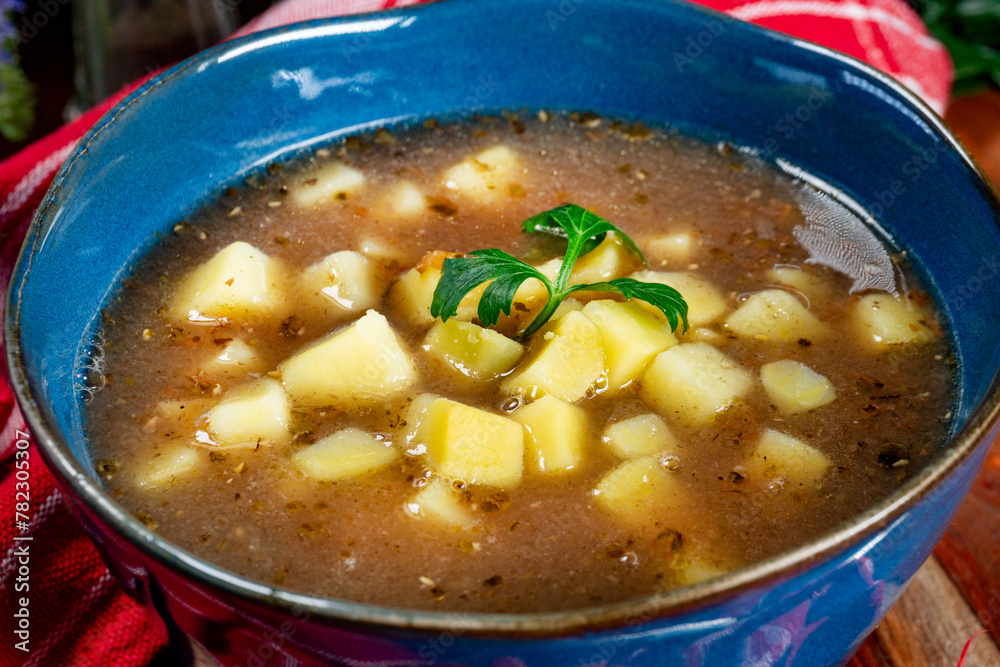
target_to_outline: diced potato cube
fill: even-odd
[[[717,331],[711,328],[705,327],[690,329],[686,333],[681,335],[681,339],[687,342],[703,342],[715,345],[719,345],[724,342],[725,337]]]
[[[570,279],[570,284],[583,283],[597,283],[623,277],[641,266],[641,259],[613,232],[609,232],[598,246],[578,259],[575,264]]]
[[[811,410],[832,402],[836,397],[836,390],[827,378],[801,363],[791,360],[782,360],[763,365],[760,370],[762,384],[770,400],[782,413],[791,414]]]
[[[604,351],[610,390],[619,389],[631,383],[655,355],[677,344],[677,340],[670,330],[668,325],[634,302],[618,302],[610,300],[599,300],[588,303],[581,312],[597,325]]]
[[[668,519],[684,511],[686,503],[683,489],[676,477],[664,469],[655,457],[642,457],[622,463],[604,476],[597,485],[593,493],[600,505],[631,524],[640,525],[646,524],[654,518]]]
[[[626,276],[641,265],[641,259],[613,232],[609,232],[601,243],[588,253],[579,257],[575,264],[569,280],[569,284],[602,282]],[[563,258],[555,258],[535,267],[550,280],[555,280],[563,264]]]
[[[887,293],[865,295],[852,305],[853,322],[858,336],[861,340],[875,348],[883,348],[887,346],[910,343],[925,343],[934,339],[935,335],[928,325],[929,316],[925,311],[910,300],[904,301]]]
[[[556,321],[551,329],[546,328],[537,335],[543,338],[537,351],[517,370],[502,383],[502,389],[509,394],[523,394],[533,397],[549,393],[570,403],[582,399],[604,370],[604,353],[599,332],[596,325],[580,312],[572,311]]]
[[[689,554],[684,554],[674,562],[675,575],[679,584],[683,586],[689,586],[722,576],[730,570],[720,563],[701,556]]]
[[[520,286],[515,295],[511,316],[518,319],[526,326],[538,313],[548,301],[550,295],[542,282],[536,279],[528,279]],[[567,298],[560,302],[552,316],[550,322],[557,319],[571,310],[582,310],[583,303],[575,298]],[[536,267],[544,275],[554,282],[562,263],[562,258],[556,258]]]
[[[469,483],[501,487],[514,487],[520,482],[523,468],[524,448],[523,430],[521,425],[505,417],[442,398],[432,402],[417,435],[417,440],[425,444],[431,467],[437,474]]]
[[[776,342],[794,342],[802,338],[812,340],[823,338],[828,332],[826,325],[820,321],[794,296],[783,290],[772,289],[753,294],[734,312],[726,320],[726,327],[739,336],[763,339]]]
[[[580,407],[564,401],[551,395],[547,395],[511,413],[511,418],[525,426],[526,444],[529,450],[529,459],[533,460],[539,472],[556,473],[571,470],[579,466],[589,431],[587,413]]]
[[[439,360],[462,375],[479,380],[492,380],[511,369],[523,353],[523,347],[518,343],[495,331],[474,324],[451,319],[446,322],[437,322],[428,333],[424,340],[423,347],[431,356]]]
[[[438,268],[427,267],[422,271],[416,268],[408,270],[399,277],[390,290],[388,302],[395,312],[401,316],[412,326],[424,326],[432,324],[435,320],[430,313],[434,292],[440,279],[441,272]],[[478,303],[485,286],[471,292],[462,300],[455,319],[470,321],[478,317]]]
[[[222,446],[254,446],[259,443],[285,442],[291,438],[289,427],[291,418],[289,404],[284,390],[279,382],[268,377],[231,391],[227,396],[207,413],[209,431],[213,440]]]
[[[444,526],[465,529],[473,527],[476,523],[476,519],[467,506],[461,500],[460,492],[447,480],[436,477],[428,481],[424,486],[405,507],[408,513],[419,518],[424,518]]]
[[[381,299],[383,287],[382,282],[376,274],[377,269],[369,259],[360,253],[353,251],[339,251],[329,255],[306,269],[302,276],[302,286],[306,293],[316,297],[316,301],[323,304],[330,313],[337,314],[359,313],[378,305]]]
[[[198,448],[186,445],[173,446],[168,444],[160,447],[140,463],[134,478],[135,485],[144,489],[163,487],[194,474],[208,462],[205,453]]]
[[[360,239],[358,243],[359,252],[365,257],[372,261],[393,269],[411,265],[419,259],[418,253],[408,247],[398,244],[394,244],[381,237],[375,236],[367,236]]]
[[[341,328],[284,361],[280,368],[282,381],[290,396],[298,403],[316,406],[326,405],[349,407],[378,403],[405,392],[417,380],[417,372],[412,360],[384,316],[370,309],[367,314],[349,326]]]
[[[788,286],[804,294],[811,299],[827,297],[831,291],[831,285],[825,280],[797,266],[791,265],[777,265],[765,272],[767,279],[775,284]]]
[[[485,200],[494,200],[509,197],[509,188],[523,172],[520,159],[514,151],[507,146],[499,145],[485,150],[447,170],[443,178],[445,188],[456,191],[472,199]]]
[[[551,281],[555,281],[563,263],[563,258],[555,258],[535,267],[536,268]]]
[[[538,311],[548,300],[549,294],[542,282],[534,278],[530,278],[521,284],[515,293],[513,301],[514,305],[511,315],[517,315],[518,307],[518,303],[522,305],[524,311]],[[478,297],[476,303],[478,309]]]
[[[289,193],[291,201],[296,205],[303,208],[312,207],[316,205],[335,198],[345,198],[359,190],[365,184],[365,176],[361,171],[338,162],[334,162],[315,171],[305,173],[300,181],[291,187]]]
[[[277,261],[247,243],[240,241],[228,245],[184,278],[172,298],[171,313],[175,320],[210,324],[220,319],[244,320],[253,317],[274,316],[282,310],[284,295],[284,277],[282,268]]]
[[[559,319],[570,312],[583,310],[584,305],[582,302],[572,298],[568,298],[559,303],[550,321],[554,321]]]
[[[748,463],[752,475],[756,474],[763,481],[782,479],[796,486],[817,484],[824,476],[830,464],[827,455],[797,439],[774,430],[768,429],[761,437]]]
[[[426,213],[428,204],[426,197],[417,185],[410,181],[402,180],[393,185],[381,198],[376,207],[376,211],[379,215],[394,219],[408,220],[416,218]]]
[[[662,418],[652,412],[632,417],[607,426],[601,439],[616,456],[626,459],[631,459],[647,456],[656,456],[664,453],[675,447],[678,442]]]
[[[681,272],[665,272],[647,270],[634,273],[631,277],[639,281],[665,284],[677,290],[688,304],[688,321],[690,326],[699,327],[709,324],[725,313],[728,309],[727,303],[721,293],[709,282],[693,274]],[[641,302],[644,307],[662,318],[662,313],[652,305]]]
[[[256,370],[259,366],[260,362],[259,356],[247,343],[240,339],[234,339],[225,344],[221,351],[210,360],[205,366],[205,370],[211,374],[218,374],[230,376],[236,376]]]
[[[651,237],[645,241],[646,253],[650,259],[668,262],[688,263],[697,245],[697,239],[692,232],[684,231]]]
[[[292,463],[310,477],[322,481],[335,481],[357,477],[386,467],[397,458],[398,452],[392,446],[357,428],[349,427],[336,432],[298,451],[292,458]]]
[[[413,398],[409,406],[405,411],[405,417],[400,426],[400,438],[407,446],[414,445],[414,449],[407,451],[412,455],[426,454],[426,444],[418,440],[418,435],[426,435],[426,431],[423,427],[428,417],[430,405],[441,397],[431,393],[422,393]]]
[[[391,287],[389,295],[389,303],[396,313],[400,315],[412,326],[428,325],[434,322],[434,318],[430,315],[430,309],[433,299],[433,295],[441,275],[440,270],[429,268],[423,271],[413,268],[402,274]]]
[[[662,415],[675,418],[684,424],[699,425],[707,423],[717,414],[727,409],[752,387],[752,377],[737,362],[709,344],[694,342],[674,346],[659,354],[647,368],[641,379],[643,400]]]

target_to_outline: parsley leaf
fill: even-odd
[[[430,314],[445,321],[455,315],[463,298],[483,283],[488,283],[479,301],[478,316],[484,326],[494,326],[502,313],[509,316],[518,289],[524,281],[536,277],[546,288],[550,296],[545,305],[519,337],[530,336],[544,325],[567,296],[581,290],[614,292],[648,302],[662,311],[673,329],[682,321],[686,332],[688,306],[678,291],[664,284],[644,283],[627,277],[596,284],[568,284],[577,259],[597,246],[609,232],[615,233],[629,249],[645,263],[645,259],[633,240],[607,220],[575,204],[567,204],[531,217],[522,223],[522,231],[558,236],[567,240],[567,249],[555,282],[534,267],[498,249],[477,250],[465,256],[446,259],[443,264],[441,277],[435,290]]]
[[[571,203],[541,213],[526,219],[522,224],[522,231],[537,233],[544,233],[568,239],[566,258],[571,260],[569,264],[570,270],[578,257],[591,251],[599,245],[608,231],[615,232],[640,259],[645,265],[645,259],[639,249],[629,237],[608,221],[580,206]],[[579,242],[579,248],[574,247],[574,242]]]
[[[952,97],[974,92],[983,87],[1000,88],[1000,9],[994,0],[908,0],[924,20],[930,33],[944,44],[950,54],[955,68]]]
[[[524,281],[530,278],[537,278],[552,292],[551,284],[547,277],[534,267],[498,249],[476,250],[464,257],[449,258],[444,260],[441,277],[433,296],[431,311],[432,317],[439,317],[444,321],[456,315],[460,303],[467,294],[483,283],[490,281],[479,302],[478,313],[480,321],[486,326],[495,325],[499,320],[500,312],[509,316],[516,291]]]
[[[0,135],[13,142],[24,141],[28,136],[32,123],[35,101],[33,88],[21,69],[15,64],[10,62],[0,63]]]
[[[629,299],[635,298],[645,301],[658,308],[666,316],[672,330],[678,327],[678,318],[683,321],[685,332],[688,326],[687,320],[688,306],[686,302],[677,290],[667,285],[659,283],[647,283],[630,278],[619,278],[604,283],[588,284],[579,284],[571,286],[566,294],[583,290],[592,291],[603,291],[620,293]]]

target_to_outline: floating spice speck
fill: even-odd
[[[97,473],[109,481],[118,470],[118,464],[114,461],[106,459],[98,461],[95,467]]]

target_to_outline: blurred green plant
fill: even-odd
[[[970,93],[988,86],[1000,88],[1000,0],[910,0],[927,25],[930,32],[946,46],[953,60],[955,68],[955,80],[952,91],[953,96]]]
[[[2,63],[0,67],[0,134],[11,141],[18,142],[26,139],[34,119],[34,96],[32,87],[21,69],[16,65],[9,63]]]
[[[17,142],[26,140],[34,118],[35,99],[32,86],[20,68],[17,51],[22,36],[13,24],[15,15],[24,11],[25,7],[21,0],[0,0],[0,135],[11,141]]]

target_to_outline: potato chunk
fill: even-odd
[[[524,439],[522,426],[508,418],[442,398],[432,402],[427,410],[426,418],[420,426],[416,439],[425,444],[431,468],[440,475],[473,484],[502,487],[514,487],[521,481],[524,453]]]
[[[386,467],[397,458],[398,452],[392,446],[357,428],[349,427],[336,432],[298,451],[292,458],[292,463],[309,477],[322,481],[335,481],[357,477]]]
[[[361,171],[338,162],[334,162],[315,171],[305,173],[301,181],[292,186],[289,193],[291,201],[297,206],[303,208],[313,207],[321,203],[337,198],[343,199],[359,190],[365,184],[365,176]]]
[[[647,456],[624,462],[605,475],[598,483],[593,493],[600,505],[629,523],[637,525],[647,524],[654,518],[668,520],[684,510],[685,502],[684,491],[676,477],[664,469],[656,458]]]
[[[935,335],[928,325],[929,315],[921,308],[909,300],[904,301],[887,293],[865,295],[852,305],[853,322],[858,336],[864,342],[876,349],[907,343],[926,343],[934,339]]]
[[[717,414],[727,409],[753,386],[751,376],[733,359],[706,343],[694,342],[675,346],[659,354],[647,368],[641,379],[643,400],[664,416],[673,417],[685,424],[698,425],[707,423]]]
[[[427,420],[430,406],[441,397],[431,393],[422,393],[413,398],[405,412],[405,417],[400,426],[400,439],[408,446],[414,445],[414,449],[408,450],[409,454],[416,455],[426,453],[426,443],[419,441],[418,435],[426,435],[426,429],[421,430]]]
[[[211,375],[222,375],[234,377],[259,369],[260,360],[258,355],[247,343],[240,339],[234,339],[225,344],[221,351],[209,360],[205,365],[204,370]]]
[[[616,456],[626,459],[631,459],[647,456],[656,456],[664,453],[675,447],[678,442],[663,419],[653,412],[632,417],[607,426],[601,439]]]
[[[375,208],[378,215],[391,219],[408,220],[415,219],[426,213],[428,203],[426,197],[417,185],[410,181],[402,180],[393,185],[380,199]]]
[[[360,253],[353,251],[340,251],[331,254],[306,269],[302,276],[302,287],[310,295],[316,297],[315,301],[323,305],[334,314],[346,314],[359,313],[378,305],[382,295],[382,284],[376,274],[376,268],[371,260]]]
[[[208,463],[205,453],[198,448],[186,445],[162,445],[140,463],[134,478],[135,485],[144,489],[157,488],[167,486],[192,475]]]
[[[559,319],[570,312],[575,311],[581,311],[585,305],[582,302],[572,298],[567,298],[558,305],[550,321],[554,321]]]
[[[825,280],[797,266],[791,265],[777,265],[766,272],[766,278],[776,284],[790,287],[804,294],[811,299],[823,298],[829,295],[831,291],[831,285]]]
[[[393,311],[401,316],[413,327],[431,325],[435,320],[430,313],[434,293],[441,276],[440,268],[424,267],[421,269],[413,268],[403,273],[390,289],[388,302]],[[486,286],[482,286],[471,292],[461,301],[455,320],[470,321],[478,317],[478,301]]]
[[[431,317],[430,310],[434,292],[440,279],[441,271],[430,267],[423,271],[413,268],[402,274],[391,287],[388,302],[393,311],[404,318],[411,326],[420,326],[432,324],[435,318]]]
[[[682,339],[686,342],[703,342],[715,345],[720,345],[725,342],[725,337],[713,328],[705,327],[690,329],[684,334],[682,334]]]
[[[753,294],[734,312],[728,317],[725,323],[726,327],[739,336],[760,338],[777,342],[794,342],[802,338],[813,340],[823,338],[828,332],[827,326],[820,321],[794,296],[783,290],[772,289]]]
[[[359,253],[376,264],[380,264],[391,269],[396,269],[414,264],[419,258],[419,252],[410,247],[394,243],[381,236],[373,234],[359,238],[357,244]]]
[[[252,318],[277,315],[283,309],[284,289],[283,270],[277,261],[247,243],[240,241],[228,245],[183,279],[173,296],[170,311],[175,320],[211,324],[223,319],[245,320]]]
[[[417,372],[412,360],[384,316],[370,309],[367,314],[349,326],[341,328],[284,361],[280,368],[282,382],[292,399],[303,405],[349,407],[375,404],[405,392],[417,380]]]
[[[451,319],[446,322],[437,322],[428,333],[423,342],[423,348],[432,356],[464,376],[480,380],[492,380],[511,369],[523,353],[523,347],[518,343],[495,331],[474,324]]]
[[[652,259],[667,263],[675,262],[680,264],[689,262],[698,243],[694,233],[686,231],[682,231],[668,234],[650,237],[645,242],[646,253]]]
[[[665,284],[677,290],[689,305],[688,318],[689,326],[700,327],[715,321],[728,310],[727,302],[716,287],[709,282],[691,273],[679,272],[665,272],[647,270],[634,273],[631,277],[639,281]],[[643,306],[661,317],[660,311],[652,306],[643,302]]]
[[[655,355],[677,344],[677,340],[664,322],[636,303],[599,300],[588,303],[581,312],[597,325],[604,351],[610,389],[619,389],[631,383]]]
[[[797,439],[774,430],[767,430],[761,437],[748,463],[752,475],[756,474],[761,481],[784,480],[796,486],[817,484],[824,476],[830,464],[827,455]]]
[[[547,473],[557,473],[571,470],[579,466],[589,430],[586,410],[549,394],[511,413],[511,418],[524,426],[529,457],[539,471]]]
[[[443,178],[444,187],[474,200],[491,201],[509,197],[509,188],[522,173],[521,161],[516,152],[504,145],[498,145],[482,151],[447,170]]]
[[[782,360],[763,365],[760,370],[762,384],[772,403],[784,414],[793,414],[814,409],[832,402],[836,397],[836,390],[827,378],[801,363],[791,360]]]
[[[718,562],[701,556],[684,553],[674,562],[675,575],[679,584],[686,586],[694,585],[726,574],[730,569]]]
[[[551,329],[543,329],[544,333],[535,334],[543,339],[541,344],[528,361],[503,382],[502,389],[511,394],[523,394],[533,397],[549,393],[570,403],[582,399],[604,370],[604,353],[599,332],[596,325],[579,311],[571,311],[556,321]]]
[[[254,446],[259,443],[283,442],[290,439],[290,409],[285,392],[280,383],[270,378],[265,378],[235,389],[207,413],[209,431],[214,441],[224,446]]]
[[[448,481],[434,476],[405,506],[407,512],[413,516],[427,519],[442,526],[464,529],[468,529],[476,525],[476,519],[466,504],[462,502],[459,491]]]
[[[609,232],[598,246],[578,259],[574,266],[570,280],[570,284],[581,283],[597,283],[623,277],[627,275],[641,266],[641,261],[637,255],[613,232]]]

